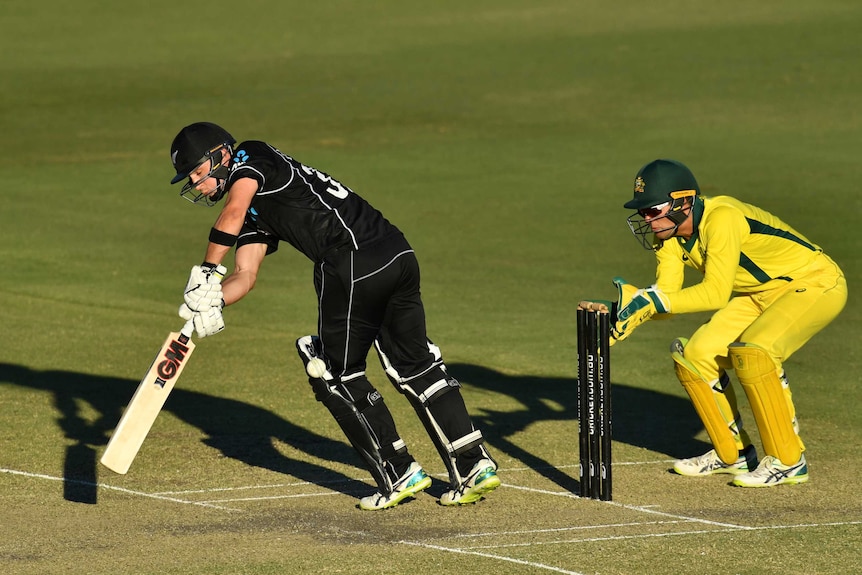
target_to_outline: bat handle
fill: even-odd
[[[192,319],[189,319],[185,324],[181,330],[181,333],[190,339],[193,334],[194,330],[194,323]]]

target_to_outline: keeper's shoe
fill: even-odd
[[[428,488],[432,483],[431,479],[418,463],[414,461],[410,465],[407,470],[393,485],[393,491],[388,494],[377,493],[361,498],[359,504],[360,509],[367,510],[376,510],[394,507],[406,498],[413,497],[420,492]]]
[[[456,489],[445,492],[440,498],[440,504],[446,506],[462,505],[474,503],[480,500],[488,493],[500,486],[501,482],[496,472],[497,466],[491,459],[483,458],[474,465],[464,482]]]
[[[673,466],[673,470],[678,474],[686,476],[704,476],[716,474],[742,474],[753,472],[757,466],[757,454],[754,446],[750,445],[745,448],[736,461],[731,464],[724,463],[718,456],[714,449],[700,456],[676,461]]]
[[[756,469],[747,473],[738,475],[732,480],[733,485],[744,487],[769,487],[784,484],[800,484],[808,481],[809,477],[807,463],[803,453],[798,461],[792,465],[784,465],[778,458],[766,455]]]

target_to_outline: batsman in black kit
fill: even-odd
[[[203,264],[192,267],[179,316],[193,321],[198,337],[213,335],[225,328],[221,310],[244,297],[254,287],[263,258],[278,249],[280,240],[288,243],[314,261],[314,283],[318,299],[318,335],[299,338],[297,348],[316,398],[327,407],[375,479],[379,492],[360,499],[359,508],[373,510],[391,507],[431,486],[431,479],[410,454],[382,397],[366,377],[366,357],[374,344],[385,372],[398,391],[407,397],[428,432],[448,470],[451,487],[439,500],[444,506],[474,503],[500,485],[496,464],[483,444],[482,433],[472,425],[456,379],[448,375],[439,348],[427,339],[418,262],[403,234],[362,198],[330,175],[303,164],[263,141],[245,141],[238,145],[232,136],[218,125],[201,121],[184,127],[172,142],[171,157],[176,174],[171,183],[187,180],[180,194],[191,202],[211,206],[223,199],[225,203],[211,231]],[[221,261],[235,245],[235,268],[228,276]]]

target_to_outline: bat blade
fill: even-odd
[[[152,364],[133,395],[108,443],[100,461],[106,467],[119,474],[125,474],[133,461],[187,362],[195,347],[188,334],[191,330],[188,325],[182,331],[171,333],[154,359]]]

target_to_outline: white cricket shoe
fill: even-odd
[[[462,505],[474,503],[480,500],[488,493],[500,486],[501,482],[496,472],[497,466],[491,459],[483,458],[474,465],[464,482],[456,489],[445,492],[440,499],[440,504],[445,506]]]
[[[803,453],[798,461],[792,465],[784,465],[777,457],[766,455],[755,470],[738,475],[732,481],[733,485],[744,487],[769,487],[784,484],[800,484],[808,481],[809,477],[807,463]]]
[[[418,493],[428,488],[432,483],[431,479],[418,463],[414,461],[410,465],[407,470],[394,484],[392,492],[388,494],[377,493],[361,498],[359,504],[360,509],[367,510],[376,510],[390,508],[395,506],[408,497],[414,497]]]
[[[700,456],[676,461],[672,469],[678,474],[686,476],[704,476],[716,474],[742,474],[754,471],[757,466],[757,453],[753,445],[749,445],[743,451],[735,462],[731,464],[724,463],[718,456],[714,449]]]

